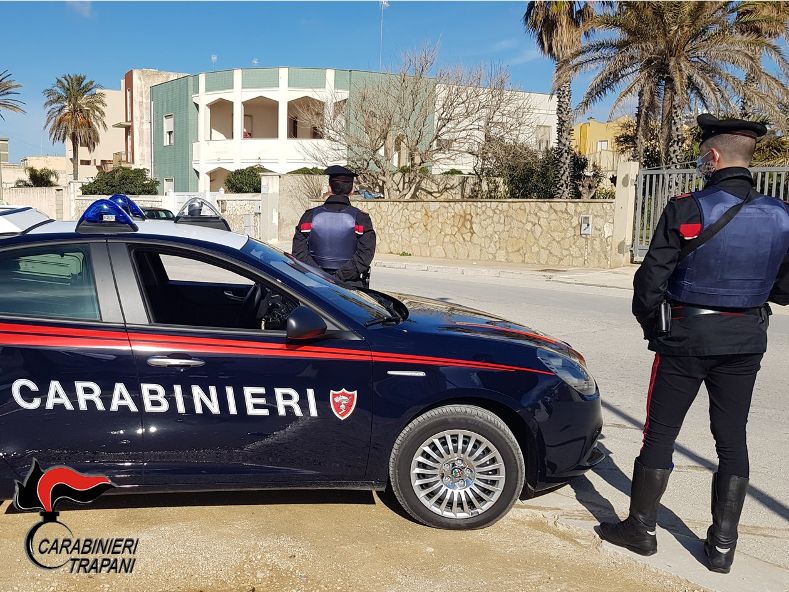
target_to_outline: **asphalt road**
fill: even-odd
[[[567,341],[584,354],[602,392],[605,423],[602,442],[610,457],[593,472],[558,491],[526,502],[522,505],[545,512],[561,522],[589,531],[601,519],[626,515],[633,460],[640,448],[648,381],[653,357],[629,311],[631,291],[621,289],[571,285],[534,278],[508,279],[377,268],[373,276],[373,287],[387,291],[419,294],[492,312]],[[749,422],[749,445],[751,464],[751,486],[742,517],[735,567],[729,577],[709,573],[701,564],[702,548],[698,537],[704,537],[709,523],[710,480],[717,463],[709,426],[707,394],[702,390],[689,412],[679,438],[674,459],[675,466],[659,518],[659,553],[646,562],[717,590],[789,590],[789,555],[786,551],[789,534],[789,493],[786,488],[789,433],[786,399],[789,376],[789,316],[775,314],[771,321],[768,350],[758,377]]]

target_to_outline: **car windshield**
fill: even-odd
[[[317,292],[319,296],[327,300],[351,316],[358,318],[362,316],[361,321],[385,319],[391,317],[391,313],[373,297],[359,290],[348,289],[338,283],[330,276],[321,270],[305,264],[299,261],[289,254],[284,253],[270,246],[250,238],[242,248],[241,252],[252,257],[284,274],[311,292]]]

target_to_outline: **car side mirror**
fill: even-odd
[[[304,340],[313,339],[325,334],[327,330],[327,326],[323,318],[310,308],[303,305],[298,305],[291,313],[287,320],[286,333],[288,340]]]

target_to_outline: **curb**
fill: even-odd
[[[440,273],[446,273],[456,275],[462,275],[492,277],[509,278],[536,277],[551,278],[553,275],[531,270],[526,271],[499,269],[484,267],[477,268],[418,263],[411,263],[379,260],[373,262],[373,267]]]

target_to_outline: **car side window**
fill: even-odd
[[[97,321],[101,319],[95,281],[90,256],[89,246],[61,245],[46,245],[46,246],[17,249],[0,252],[0,314],[5,314],[46,318],[56,318]]]
[[[213,328],[273,331],[285,331],[288,315],[299,303],[283,291],[223,261],[173,250],[140,247],[132,249],[132,256],[150,319],[155,324]]]
[[[219,283],[251,286],[254,282],[250,279],[227,269],[196,259],[192,259],[178,255],[160,254],[160,259],[167,275],[168,280],[173,281],[207,283]]]

